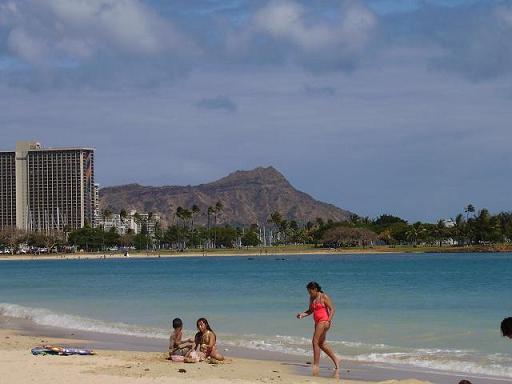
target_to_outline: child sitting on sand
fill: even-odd
[[[175,318],[172,323],[173,331],[170,336],[169,353],[169,357],[175,356],[179,356],[184,357],[192,350],[194,346],[194,342],[192,339],[182,340],[182,336],[183,324],[181,318]]]

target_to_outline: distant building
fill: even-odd
[[[100,204],[99,189],[99,184],[95,183],[97,184],[94,184],[94,200],[93,221],[93,226],[96,227],[99,225],[100,215],[100,209],[99,202]]]
[[[98,217],[97,226],[101,228],[106,231],[111,231],[113,228],[119,234],[123,235],[130,231],[136,233],[137,226],[136,225],[133,216],[129,216],[125,218],[118,214],[113,213],[103,217],[101,215]]]
[[[450,219],[443,219],[441,220],[444,226],[444,227],[448,228],[452,228],[456,226],[456,222],[454,220]]]
[[[16,160],[15,152],[0,152],[0,228],[12,226],[16,226],[16,165],[15,158]]]
[[[94,184],[94,150],[89,148],[43,148],[38,142],[17,142],[15,151],[0,152],[0,227],[15,226],[24,230],[70,230],[80,228],[87,224],[94,225],[94,212],[96,205],[96,200]]]
[[[98,220],[97,225],[106,231],[110,231],[113,227],[117,233],[123,235],[130,231],[135,234],[141,233],[144,226],[145,225],[149,234],[154,235],[155,231],[155,227],[160,220],[160,216],[155,214],[143,213],[139,213],[135,210],[131,210],[124,218],[118,213],[112,213],[107,216],[99,217]]]
[[[133,214],[135,218],[135,222],[137,228],[135,233],[141,233],[145,225],[147,230],[150,235],[154,236],[155,232],[155,228],[160,221],[160,216],[156,214],[142,213],[137,215],[136,211],[132,211],[131,214]]]

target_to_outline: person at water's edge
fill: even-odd
[[[323,350],[333,362],[335,367],[335,377],[339,378],[339,366],[340,362],[326,341],[326,335],[331,326],[335,313],[335,308],[329,296],[323,292],[320,286],[317,282],[311,281],[306,287],[310,297],[309,308],[305,311],[297,314],[297,318],[300,319],[313,314],[315,324],[315,328],[312,340],[314,358],[312,369],[313,376],[317,376],[319,373],[320,354]]]
[[[512,317],[510,317],[503,319],[503,321],[501,323],[501,330],[503,337],[508,337],[506,338],[512,339]]]

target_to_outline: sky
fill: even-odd
[[[45,146],[83,146],[96,148],[96,181],[105,186],[133,183],[148,185],[194,185],[212,181],[237,170],[273,165],[298,189],[363,216],[375,217],[385,213],[397,215],[412,222],[454,217],[468,204],[495,212],[512,210],[508,192],[512,187],[512,151],[512,1],[444,0],[270,0],[145,0],[0,0],[0,150],[12,150],[17,140],[37,140]]]

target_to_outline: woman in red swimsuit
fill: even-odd
[[[300,319],[313,314],[315,325],[315,329],[312,341],[314,356],[313,367],[313,376],[317,376],[319,372],[320,350],[324,351],[334,363],[335,367],[335,377],[339,379],[339,360],[326,342],[326,336],[327,332],[330,328],[332,320],[335,314],[335,308],[330,299],[322,290],[320,286],[317,282],[309,282],[306,287],[310,296],[310,304],[308,310],[297,314],[297,318]]]

